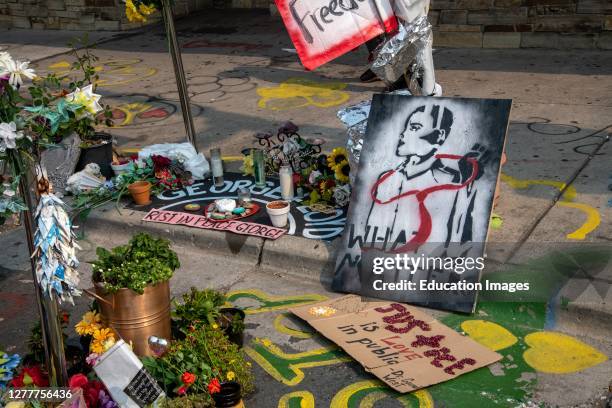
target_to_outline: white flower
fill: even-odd
[[[28,67],[30,62],[26,61],[13,60],[11,56],[7,53],[0,53],[0,75],[9,75],[9,84],[15,88],[23,84],[23,76],[31,80],[36,77],[36,75],[33,69]]]
[[[10,198],[14,197],[16,193],[14,190],[10,189],[5,189],[3,193],[4,196]]]
[[[7,149],[16,149],[16,140],[20,139],[24,136],[22,132],[16,130],[16,125],[13,121],[9,123],[0,123],[0,152],[4,152]]]
[[[12,61],[12,58],[9,53],[5,52],[0,52],[0,73],[4,72],[3,71],[3,67],[5,63],[5,61]]]
[[[351,193],[351,189],[349,184],[347,184],[340,186],[336,187],[333,194],[336,205],[343,207],[349,204],[350,197]]]
[[[309,184],[315,184],[317,178],[321,176],[322,174],[320,171],[316,170],[315,170],[310,173],[309,178],[308,180]]]
[[[81,89],[77,87],[75,91],[69,94],[65,97],[67,101],[76,104],[83,106],[83,108],[79,116],[82,117],[89,115],[94,115],[102,110],[102,106],[97,102],[101,99],[101,95],[93,93],[93,87],[91,84]]]

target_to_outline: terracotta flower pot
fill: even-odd
[[[138,181],[129,185],[128,188],[134,202],[138,205],[146,205],[151,203],[150,194],[151,188],[152,186],[150,182],[146,181]]]

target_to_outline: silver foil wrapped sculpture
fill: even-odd
[[[405,74],[410,75],[409,88],[415,94],[423,94],[415,91],[421,88],[415,83],[423,74],[423,69],[434,69],[427,66],[427,52],[431,53],[432,31],[426,15],[423,15],[410,22],[400,21],[398,32],[376,48],[374,52],[375,57],[371,65],[371,70],[380,78],[389,84],[393,83]]]

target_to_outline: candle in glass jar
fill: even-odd
[[[221,152],[219,148],[214,148],[216,149],[211,149],[211,164],[213,179],[215,186],[219,187],[224,185],[223,170],[223,166],[222,161]]]
[[[265,175],[265,171],[264,150],[254,149],[253,148],[252,153],[254,167],[255,185],[258,187],[266,187]]]
[[[287,165],[282,165],[279,170],[279,174],[281,190],[281,197],[285,200],[289,200],[293,199],[294,195],[293,174],[292,168]]]

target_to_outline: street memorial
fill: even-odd
[[[359,170],[353,189],[346,226],[337,258],[333,284],[334,290],[470,313],[475,305],[477,290],[472,290],[480,277],[489,223],[511,106],[511,100],[433,98],[396,95],[374,95],[359,161]]]
[[[196,228],[237,233],[243,235],[250,235],[274,240],[286,233],[286,229],[235,220],[215,222],[203,215],[197,215],[181,212],[177,212],[153,209],[146,214],[142,221],[161,223],[173,225],[183,225]]]
[[[290,309],[292,313],[306,321],[320,333],[338,345],[366,369],[398,392],[406,393],[451,379],[501,360],[502,356],[466,336],[463,336],[414,307],[403,304],[388,302],[371,302],[363,301],[357,295],[348,295],[339,298]]]
[[[211,180],[196,181],[192,185],[176,190],[167,190],[153,197],[150,205],[142,207],[132,207],[141,211],[148,211],[152,210],[182,212],[187,216],[195,214],[184,211],[185,206],[191,204],[199,204],[202,210],[198,214],[203,215],[203,209],[216,200],[227,198],[236,199],[240,189],[248,189],[251,194],[251,200],[264,205],[270,202],[281,199],[281,191],[279,179],[267,178],[265,187],[257,187],[251,177],[241,175],[237,173],[224,173],[224,187],[215,187]],[[291,207],[288,220],[287,234],[313,239],[331,240],[341,235],[346,218],[346,207],[334,209],[332,213],[326,214],[311,210],[309,206],[296,200]],[[263,210],[240,221],[267,226],[273,229],[270,219]]]
[[[393,32],[398,26],[389,0],[274,0],[298,54],[305,68],[311,70],[356,48],[367,41],[385,32]]]

